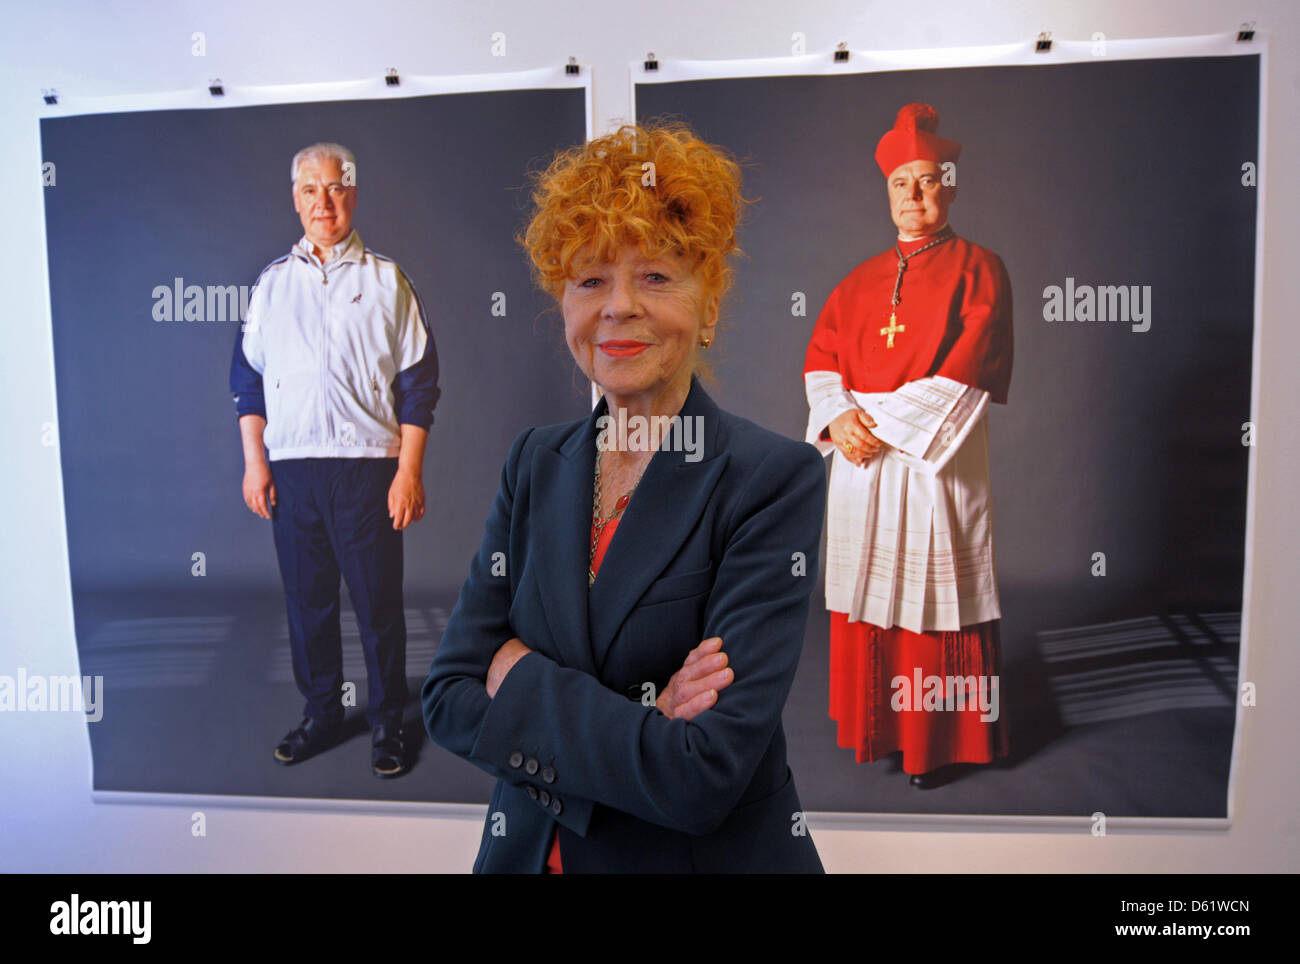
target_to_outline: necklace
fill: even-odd
[[[620,518],[630,501],[631,496],[637,486],[648,462],[643,464],[631,488],[616,500],[612,516],[605,518],[600,518],[600,509],[602,497],[601,480],[601,453],[598,449],[595,461],[592,524],[592,533],[590,545],[588,574],[590,587],[595,581],[594,562],[595,553],[602,533],[611,522]]]
[[[898,257],[898,272],[891,302],[891,313],[888,326],[881,328],[879,334],[887,337],[886,348],[893,349],[896,334],[905,331],[905,326],[897,324],[896,309],[901,300],[900,295],[904,272],[910,259],[927,250],[952,239],[956,236],[950,227],[945,227],[935,239],[905,256],[896,241],[895,250]]]

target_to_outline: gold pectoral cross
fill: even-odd
[[[889,326],[880,328],[880,334],[888,337],[886,347],[891,350],[894,346],[894,340],[896,333],[905,331],[905,326],[897,324],[896,313],[891,311],[890,322]]]

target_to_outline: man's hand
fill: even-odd
[[[271,519],[270,507],[277,505],[276,491],[269,465],[263,460],[257,460],[246,465],[242,486],[244,502],[253,513],[265,519]]]
[[[727,655],[721,651],[723,640],[719,637],[712,637],[705,640],[688,654],[681,669],[674,674],[664,691],[656,701],[656,707],[664,716],[689,721],[715,704],[719,692],[734,681],[734,672],[727,664]]]
[[[240,417],[239,424],[245,467],[242,488],[243,499],[247,507],[255,514],[265,519],[271,519],[270,508],[276,505],[276,491],[263,442],[266,420],[263,416],[249,413]]]
[[[866,412],[859,409],[851,409],[836,417],[828,427],[831,440],[843,456],[855,465],[862,466],[878,454],[884,443],[868,430],[877,426],[875,422]]]
[[[393,520],[393,529],[400,530],[423,518],[425,509],[425,495],[422,483],[422,465],[428,434],[427,429],[403,422],[400,427],[401,437],[398,468],[388,496],[388,514]]]
[[[388,514],[393,520],[393,529],[400,530],[423,518],[425,509],[425,494],[420,476],[411,470],[399,467],[388,494]]]
[[[488,698],[494,698],[506,676],[516,663],[531,651],[518,637],[509,640],[497,650],[490,665],[485,684]]]

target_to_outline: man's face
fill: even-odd
[[[916,160],[900,166],[890,174],[887,183],[890,200],[891,216],[900,233],[910,237],[917,237],[935,232],[947,222],[949,208],[955,196],[955,188],[941,185],[942,167],[935,161]]]
[[[293,188],[294,206],[300,217],[306,237],[315,245],[322,248],[331,248],[346,238],[351,230],[352,215],[356,204],[356,186],[344,186],[342,164],[333,158],[310,158],[300,164],[298,178]]]

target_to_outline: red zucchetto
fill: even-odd
[[[929,104],[909,103],[899,110],[894,127],[882,136],[876,149],[875,158],[886,179],[900,166],[915,160],[925,160],[940,163],[957,161],[963,146],[959,143],[936,135],[939,120],[937,111]]]

